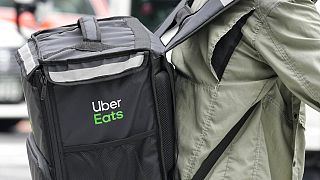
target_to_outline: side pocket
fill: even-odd
[[[170,79],[168,73],[164,71],[160,72],[161,73],[156,74],[155,79],[156,90],[157,100],[159,111],[160,122],[161,128],[162,137],[163,153],[166,173],[169,174],[172,169],[173,169],[175,161],[175,133],[173,115],[173,101],[171,85]]]
[[[50,173],[50,169],[44,157],[36,145],[32,134],[31,133],[27,139],[27,151],[29,162],[30,169],[31,175],[33,180],[51,180],[52,178]]]

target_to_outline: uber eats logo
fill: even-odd
[[[121,120],[124,118],[124,114],[122,110],[121,112],[121,107],[120,102],[121,104],[121,99],[118,100],[109,102],[109,103],[101,101],[96,102],[92,102],[92,106],[94,113],[93,117],[94,121],[95,126],[96,125],[109,123],[113,121]]]

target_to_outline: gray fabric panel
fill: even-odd
[[[18,52],[23,62],[24,68],[26,72],[26,75],[28,75],[35,69],[39,66],[39,62],[37,61],[37,57],[34,57],[29,47],[29,44],[27,43],[19,49]]]
[[[186,18],[177,34],[173,37],[166,47],[166,51],[168,51],[175,47],[177,45],[182,42],[196,32],[210,21],[216,17],[221,13],[227,9],[233,4],[239,1],[240,0],[232,0],[232,3],[225,7],[220,0],[209,0],[204,4],[202,8],[194,14]],[[226,3],[227,0],[223,2]]]
[[[44,61],[54,61],[60,59],[55,58],[51,58],[51,56],[59,57],[62,52],[61,50],[65,48],[70,48],[75,46],[83,42],[83,37],[80,29],[75,25],[66,27],[62,27],[55,29],[42,31],[36,34],[36,37],[39,42],[39,48],[43,56],[47,56],[45,57],[49,59],[44,59]],[[123,18],[118,17],[116,18],[108,18],[108,20],[102,21],[99,20],[98,23],[100,27],[102,38],[102,43],[108,46],[116,47],[121,49],[122,48],[126,49],[134,47],[134,35],[132,31],[126,24]],[[67,54],[63,56],[67,57]],[[66,50],[67,52],[71,50]],[[57,53],[57,55],[54,54]]]
[[[92,79],[98,77],[112,75],[118,74],[130,69],[134,68],[139,67],[142,65],[144,59],[144,55],[139,55],[122,62],[117,63],[105,64],[100,66],[89,68],[73,70],[68,71],[54,72],[49,72],[49,75],[52,81],[57,82],[72,82]]]
[[[184,6],[183,8],[179,10],[176,16],[175,21],[179,24],[189,15],[191,14],[191,10],[189,6]]]
[[[148,34],[150,39],[151,47],[150,47],[153,51],[158,53],[161,54],[164,52],[165,48],[165,47],[158,36],[155,35],[144,26],[143,26]]]
[[[126,18],[125,20],[128,26],[130,27],[134,34],[135,38],[135,48],[151,48],[150,38],[149,35],[146,30],[142,24],[138,19],[134,18]]]

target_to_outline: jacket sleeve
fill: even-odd
[[[260,55],[261,59],[265,61],[271,67],[286,86],[299,98],[307,104],[320,111],[320,28],[320,16],[316,9],[314,4],[309,0],[297,0],[294,2],[287,2],[281,1],[276,4],[269,10],[267,15],[263,15],[262,11],[258,12],[261,21],[261,25],[254,42],[254,46]]]

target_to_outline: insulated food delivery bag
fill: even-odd
[[[147,180],[166,179],[174,167],[174,143],[172,77],[172,68],[162,54],[164,47],[158,38],[146,29],[137,19],[129,17],[119,17],[97,20],[93,17],[83,17],[75,24],[54,29],[41,31],[33,34],[26,45],[19,49],[17,57],[19,63],[22,68],[22,82],[32,124],[33,133],[28,137],[27,146],[30,167],[33,179],[46,180],[52,179],[77,180],[82,179],[91,180],[110,179]]]

